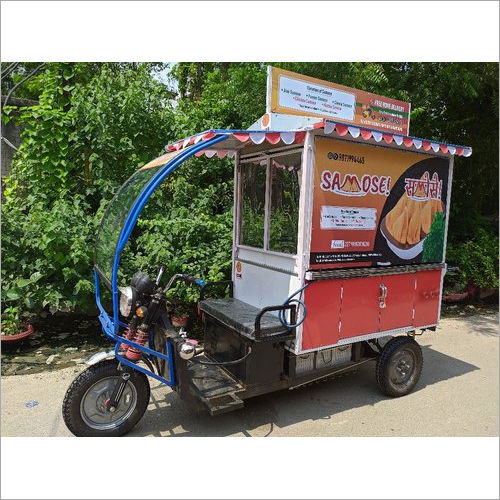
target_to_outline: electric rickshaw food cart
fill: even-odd
[[[470,156],[471,148],[408,136],[410,104],[269,67],[267,113],[247,130],[209,130],[168,145],[166,153],[136,171],[122,186],[108,206],[97,235],[94,272],[97,303],[102,330],[115,344],[114,349],[91,357],[88,368],[71,383],[63,402],[63,418],[70,431],[77,436],[116,436],[125,434],[140,420],[150,402],[149,376],[169,386],[192,407],[216,415],[242,408],[245,399],[278,390],[293,389],[351,370],[374,360],[376,380],[383,393],[395,397],[405,395],[415,387],[422,369],[422,352],[414,337],[418,331],[434,330],[439,322],[454,155]],[[234,213],[231,280],[207,283],[201,278],[178,273],[161,286],[162,268],[154,280],[138,269],[129,283],[119,283],[120,256],[147,201],[164,179],[193,155],[234,159]],[[201,345],[188,337],[187,331],[171,327],[166,293],[179,279],[200,288],[199,313],[205,336]],[[111,290],[112,311],[108,313],[101,303],[100,291],[102,284]]]

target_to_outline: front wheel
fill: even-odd
[[[378,386],[384,394],[394,397],[399,397],[407,394],[412,391],[419,379],[422,371],[423,362],[423,358],[421,349],[417,342],[411,337],[394,337],[383,348],[378,358],[376,368],[376,378]]]
[[[72,383],[68,389],[64,398],[62,409],[63,419],[69,430],[76,436],[122,436],[131,430],[142,417],[148,405],[150,396],[150,386],[147,378],[143,373],[132,370],[118,405],[114,411],[110,411],[109,400],[116,386],[122,379],[123,372],[118,369],[118,363],[115,359],[103,361],[91,366],[80,374]]]

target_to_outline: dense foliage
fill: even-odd
[[[447,249],[447,261],[458,267],[458,272],[451,275],[449,281],[453,282],[457,281],[464,285],[470,283],[478,287],[493,288],[498,288],[498,257],[499,239],[497,234],[490,228],[479,225],[469,240],[458,242],[451,242]]]
[[[24,126],[21,146],[15,158],[10,176],[5,180],[2,213],[2,296],[4,303],[35,311],[46,308],[51,311],[80,309],[87,310],[93,306],[92,257],[95,232],[105,206],[117,188],[136,168],[159,152],[165,138],[171,133],[172,120],[162,85],[152,79],[148,68],[124,69],[118,72],[104,66],[96,71],[84,64],[51,64],[44,72],[37,105],[22,109],[16,120]],[[4,109],[4,119],[9,119],[15,111],[8,107]]]
[[[264,63],[178,63],[170,70],[172,89],[159,80],[157,71],[165,66],[152,64],[48,63],[38,74],[18,88],[14,95],[38,99],[38,105],[18,110],[8,106],[2,112],[2,120],[14,119],[24,126],[21,146],[5,184],[2,211],[2,300],[12,318],[16,310],[88,310],[93,307],[92,260],[96,229],[105,207],[118,187],[141,165],[157,155],[169,141],[210,128],[247,128],[265,111],[266,73]],[[479,285],[498,286],[498,63],[270,63],[313,76],[397,98],[408,99],[414,104],[410,122],[413,135],[473,146],[472,158],[456,160],[450,225],[448,262],[459,265],[465,278],[474,280]],[[161,264],[168,266],[166,274],[186,271],[210,279],[222,279],[230,271],[232,211],[232,161],[194,159],[190,169],[180,169],[154,196],[138,224],[130,245],[123,255],[124,273],[140,268],[151,273]],[[22,64],[1,84],[4,93],[33,66]],[[179,291],[187,301],[195,301],[195,291],[185,287]]]

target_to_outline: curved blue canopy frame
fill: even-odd
[[[111,283],[113,317],[112,321],[102,306],[100,299],[99,280],[97,272],[95,270],[96,299],[97,305],[101,313],[100,319],[105,333],[112,337],[118,341],[123,340],[117,336],[120,326],[125,327],[127,326],[119,321],[119,305],[118,272],[121,254],[128,240],[142,210],[151,196],[168,175],[178,168],[183,162],[197,153],[226,139],[226,135],[217,135],[216,137],[199,143],[187,149],[161,167],[159,171],[153,176],[137,197],[128,214],[121,231],[115,251],[112,270]]]

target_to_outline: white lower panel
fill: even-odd
[[[275,305],[282,305],[288,297],[300,287],[300,282],[295,270],[295,257],[278,255],[250,250],[246,249],[238,249],[237,255],[233,264],[234,294],[235,298],[259,308]]]

